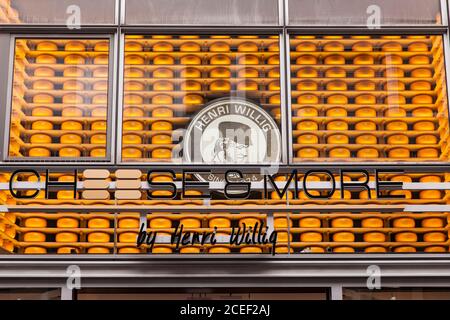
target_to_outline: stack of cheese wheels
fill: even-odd
[[[439,92],[445,84],[445,75],[439,70],[443,70],[442,50],[431,50],[442,45],[438,37],[430,36],[412,37],[400,36],[295,36],[290,40],[291,54],[291,83],[294,161],[311,161],[317,158],[328,158],[335,161],[352,160],[390,161],[439,160],[441,156],[438,134],[448,120],[439,121],[435,116],[438,111],[445,112],[438,100]],[[357,135],[351,131],[359,131]]]
[[[49,158],[53,157],[69,159],[75,161],[81,157],[105,157],[106,141],[94,140],[95,146],[91,146],[90,137],[92,131],[106,131],[107,109],[108,105],[109,47],[109,40],[58,39],[46,39],[18,40],[17,47],[24,48],[22,54],[17,56],[18,62],[15,66],[17,75],[15,79],[13,108],[24,115],[21,120],[21,126],[11,125],[11,156]],[[17,150],[17,135],[23,143],[19,148],[20,156]],[[25,60],[29,64],[26,69],[22,66]],[[99,79],[95,81],[86,78]],[[28,80],[25,84],[25,75]]]
[[[96,213],[91,213],[93,218],[89,218],[87,225],[89,229],[93,229],[87,234],[87,240],[90,244],[87,250],[87,253],[92,254],[106,254],[110,253],[110,248],[105,244],[109,244],[111,240],[111,231],[114,229],[111,229],[111,222],[109,218],[108,213],[102,213],[94,212]]]
[[[281,120],[280,98],[279,45],[278,36],[232,36],[220,35],[204,36],[196,35],[170,36],[166,35],[136,36],[130,35],[125,37],[124,94],[122,159],[129,162],[133,161],[170,162],[179,155],[173,152],[177,139],[173,132],[178,129],[186,129],[190,120],[207,102],[217,98],[229,96],[231,91],[241,91],[250,96],[277,119]]]
[[[139,218],[139,213],[119,213],[118,220],[118,224],[119,234],[118,239],[120,244],[127,244],[123,246],[121,245],[118,250],[118,253],[125,254],[136,254],[141,252],[139,248],[136,247],[136,243],[138,234],[138,231],[140,227]]]

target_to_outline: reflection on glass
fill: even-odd
[[[171,25],[222,25],[278,25],[279,21],[278,10],[278,0],[197,0],[187,3],[186,0],[126,0],[125,24],[130,25],[136,24]]]
[[[14,82],[11,115],[9,156],[17,160],[21,158],[63,158],[67,160],[77,160],[81,158],[89,158],[106,159],[106,132],[108,97],[109,51],[109,40],[59,39],[16,39],[14,71]]]
[[[6,289],[0,289],[0,300],[61,300],[61,289],[52,289],[30,288],[10,288]]]
[[[164,35],[144,36],[127,36],[125,46],[124,95],[122,157],[123,161],[162,162],[169,162],[183,159],[182,143],[185,132],[194,117],[199,114],[207,104],[220,98],[232,97],[243,99],[257,105],[254,115],[261,110],[268,114],[271,121],[276,120],[279,124],[280,118],[279,47],[278,36],[203,36],[195,35],[173,36]],[[202,159],[208,162],[220,161],[220,157],[228,157],[216,147],[208,159]],[[239,148],[236,143],[235,154],[237,159],[247,158],[248,153],[246,148]],[[230,123],[222,131],[231,130],[235,127]],[[238,143],[248,146],[250,142],[244,139]],[[274,126],[278,128],[278,124],[274,122]],[[243,123],[239,129],[245,128]]]
[[[440,161],[448,159],[448,118],[442,36],[395,36],[293,36],[291,42],[291,68],[293,139],[294,161]]]
[[[409,25],[442,25],[442,20],[441,15],[440,0],[363,0],[289,0],[289,25],[296,25],[350,26],[352,25],[377,27],[377,24],[388,26]]]

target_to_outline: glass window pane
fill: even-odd
[[[15,48],[14,81],[11,113],[9,155],[14,160],[60,159],[77,161],[81,159],[106,159],[107,135],[109,55],[109,39],[17,39]]]
[[[386,26],[405,25],[441,25],[440,0],[334,0],[289,0],[289,25],[340,25],[344,26],[351,25],[360,25],[364,26],[379,23]]]
[[[125,64],[122,157],[123,161],[160,162],[213,163],[217,164],[268,163],[280,162],[281,156],[280,120],[279,41],[278,36],[202,36],[196,35],[174,36],[129,36],[125,40]]]
[[[188,1],[182,0],[127,0],[126,7],[126,24],[150,24],[201,25],[279,25],[278,0],[204,0]]]
[[[84,25],[101,24],[115,24],[115,0],[96,0],[94,1],[86,0],[3,0],[0,3],[0,23],[7,24],[53,24],[57,25],[78,24]]]
[[[442,36],[391,35],[393,36],[291,36],[291,71],[293,140],[294,162],[314,161],[429,162],[448,161],[448,112]]]
[[[0,291],[0,300],[61,300],[61,289],[59,288],[54,289],[34,288],[11,288],[5,289],[1,288]]]

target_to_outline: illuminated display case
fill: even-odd
[[[214,36],[186,35],[177,36],[165,35],[142,36],[128,35],[125,39],[124,84],[122,135],[122,162],[202,162],[194,159],[186,160],[182,144],[188,126],[194,116],[210,103],[224,97],[235,97],[252,101],[269,114],[279,127],[281,126],[281,110],[279,54],[279,36],[245,35],[218,35]]]

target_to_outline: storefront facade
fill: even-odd
[[[5,133],[0,145],[0,298],[32,297],[61,299],[142,298],[153,299],[157,296],[187,298],[254,298],[333,299],[446,298],[450,291],[449,253],[449,125],[447,88],[449,52],[447,1],[259,0],[164,0],[39,1],[7,0],[0,2],[0,130]]]

